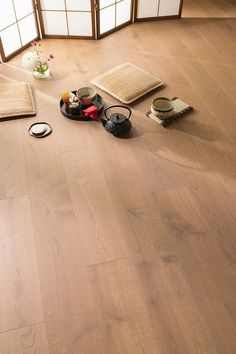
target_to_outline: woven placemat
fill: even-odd
[[[188,112],[194,109],[193,108],[193,107],[184,102],[183,101],[176,97],[175,97],[171,99],[174,105],[174,109],[173,110],[168,117],[163,120],[160,119],[156,116],[150,111],[146,113],[147,116],[156,122],[160,125],[164,127],[166,127],[172,123],[172,122],[181,117]]]
[[[129,63],[124,63],[98,76],[90,82],[120,101],[125,104],[129,104],[151,91],[164,84],[158,78],[135,66]]]
[[[27,82],[15,82],[13,83],[6,83],[0,84],[0,121],[3,120],[36,115],[36,111],[33,97],[30,84]]]

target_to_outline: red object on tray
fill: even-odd
[[[84,116],[89,117],[95,120],[98,120],[98,108],[94,105],[93,105],[89,107],[88,108],[81,111],[81,112]]]

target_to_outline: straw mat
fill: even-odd
[[[13,83],[6,83],[0,84],[0,121],[3,120],[36,115],[36,111],[32,93],[30,85],[28,82],[15,82]]]
[[[184,102],[178,98],[177,97],[171,98],[174,105],[174,109],[173,110],[168,117],[163,120],[160,119],[156,116],[150,111],[146,113],[146,115],[160,125],[164,127],[166,127],[176,120],[178,119],[187,113],[193,110],[193,107]]]
[[[159,79],[143,70],[129,63],[124,63],[98,76],[90,82],[91,83],[113,96],[123,103],[129,104],[151,91],[164,84]]]

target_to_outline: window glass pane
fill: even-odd
[[[83,12],[68,12],[67,15],[68,19],[69,35],[86,36],[92,36],[92,28],[91,13]]]
[[[180,0],[169,0],[171,1],[160,0],[159,15],[160,16],[165,16],[178,15],[180,3]]]
[[[19,26],[20,34],[23,46],[29,43],[35,38],[37,37],[37,32],[35,19],[35,15],[33,14],[31,14],[18,22]]]
[[[158,8],[159,0],[139,0],[138,3],[138,10],[137,17],[139,18],[156,17],[158,12]]]
[[[8,26],[12,24],[16,21],[13,5],[11,0],[1,0],[0,3],[0,30],[1,30]]]
[[[115,5],[114,5],[101,10],[100,11],[100,34],[102,34],[114,28],[115,28]]]
[[[4,50],[5,56],[7,56],[11,54],[15,51],[21,48],[21,44],[17,27],[16,23],[1,32],[1,38]]]
[[[25,1],[19,0],[14,0],[14,4],[16,12],[17,19],[20,19],[25,16],[33,12],[33,9],[32,0],[23,0]]]
[[[102,9],[107,6],[114,4],[115,4],[115,0],[100,0],[100,5],[99,3],[100,9]]]
[[[42,13],[44,26],[45,34],[58,35],[68,35],[67,30],[66,16],[65,12],[44,11],[43,11]]]
[[[118,26],[129,21],[130,21],[131,17],[131,0],[125,0],[121,2],[116,4],[116,26]]]
[[[40,0],[41,8],[41,9],[50,10],[65,10],[65,1],[63,0]]]
[[[86,11],[91,11],[91,1],[89,0],[66,0],[66,4],[67,10],[71,10]]]

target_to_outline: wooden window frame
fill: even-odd
[[[40,26],[43,39],[44,38],[61,38],[66,39],[64,38],[79,39],[96,39],[95,12],[95,4],[94,0],[90,0],[91,5],[91,14],[92,32],[92,36],[69,35],[69,31],[67,13],[70,12],[77,12],[79,13],[84,12],[88,13],[89,11],[69,10],[67,10],[66,5],[66,0],[64,0],[65,6],[65,10],[46,10],[42,9],[41,5],[40,0],[37,0],[38,13]],[[43,11],[56,12],[65,12],[66,14],[66,18],[68,35],[53,35],[47,34],[46,35],[44,26],[42,13]]]
[[[21,52],[30,45],[33,40],[39,40],[40,38],[40,31],[37,14],[37,9],[36,4],[34,0],[30,0],[32,1],[33,8],[33,12],[28,14],[24,16],[19,20],[17,20],[16,12],[14,2],[12,2],[14,11],[15,19],[16,21],[14,22],[2,29],[0,30],[2,31],[8,28],[14,24],[16,24],[18,30],[20,41],[22,46],[18,49],[12,53],[7,56],[5,54],[1,38],[0,36],[0,52],[1,60],[2,62],[6,62],[16,55]],[[37,35],[34,39],[33,37],[32,40],[24,45],[22,45],[22,41],[18,22],[27,17],[33,14],[34,14],[35,16],[35,21],[36,25]]]
[[[97,39],[101,39],[127,26],[128,25],[133,23],[133,13],[135,4],[135,0],[131,0],[131,5],[130,20],[108,31],[102,34],[100,34],[100,0],[97,0],[96,5],[96,14],[97,32]],[[116,10],[116,4],[123,1],[120,1],[114,4],[110,5],[104,8],[107,8],[111,6],[115,6],[115,12]]]
[[[184,0],[180,0],[179,10],[177,15],[162,16],[158,16],[158,15],[153,17],[139,18],[137,17],[138,13],[138,1],[140,0],[135,0],[134,9],[134,18],[133,22],[139,22],[152,21],[166,19],[174,19],[181,18],[182,13],[183,3]],[[159,12],[160,1],[162,0],[159,0],[158,10]]]
[[[55,35],[45,34],[42,12],[45,11],[72,12],[89,12],[87,11],[78,11],[66,10],[66,0],[64,0],[65,4],[65,10],[42,10],[40,0],[31,0],[33,5],[33,12],[35,16],[36,20],[36,29],[38,34],[36,38],[34,38],[28,43],[6,57],[5,55],[2,42],[0,37],[0,54],[1,58],[0,62],[5,62],[9,60],[16,55],[21,52],[31,44],[32,40],[38,40],[42,38],[55,38],[94,39],[101,39],[121,29],[126,26],[135,22],[153,21],[158,20],[167,19],[180,18],[182,14],[183,2],[185,0],[180,0],[179,11],[177,15],[165,16],[160,16],[144,18],[137,18],[138,8],[138,0],[131,0],[131,7],[130,20],[100,35],[100,0],[90,0],[91,4],[92,35],[92,36],[64,35]],[[16,15],[15,6],[14,9],[16,21],[15,22],[3,29],[3,30],[11,26],[16,23],[19,32],[20,40],[21,39],[18,22]],[[68,33],[69,33],[67,16],[66,15]],[[110,6],[115,6],[116,9],[116,4],[109,5]],[[24,18],[32,14],[29,14],[23,17]],[[14,1],[13,4],[14,7]]]

